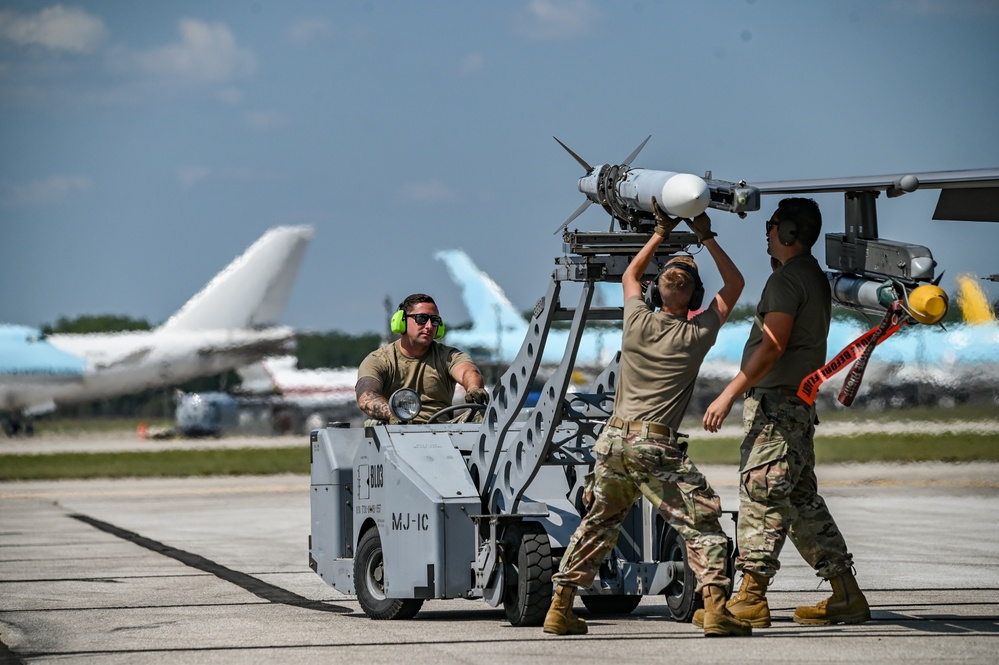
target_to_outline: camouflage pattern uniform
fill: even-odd
[[[620,526],[637,498],[644,494],[686,541],[689,564],[698,581],[697,592],[705,585],[728,586],[726,571],[727,539],[718,521],[721,513],[719,497],[677,443],[675,433],[689,404],[700,365],[716,339],[721,320],[715,309],[709,308],[690,318],[654,311],[635,295],[625,301],[621,364],[613,416],[591,449],[596,457],[593,504],[570,539],[558,573],[552,576],[555,584],[589,589],[600,566],[617,543]],[[630,423],[628,432],[611,424],[616,418]],[[636,423],[642,423],[641,429],[634,429]],[[648,425],[658,432],[648,432]]]
[[[744,425],[746,434],[741,447],[740,480],[740,508],[737,528],[739,554],[735,563],[738,569],[773,578],[780,566],[778,557],[785,540],[788,536],[803,558],[825,580],[852,569],[852,559],[842,536],[817,489],[813,435],[817,420],[815,410],[795,395],[803,377],[824,363],[831,308],[831,295],[828,280],[815,258],[810,253],[791,257],[769,277],[757,308],[757,317],[744,350],[743,366],[762,341],[762,318],[769,312],[783,312],[795,316],[794,324],[784,352],[770,371],[749,393],[744,404]]]
[[[809,406],[789,391],[756,389],[745,399],[744,422],[747,433],[741,447],[740,480],[740,510],[737,528],[739,549],[736,568],[773,578],[780,566],[778,557],[786,538],[790,538],[802,557],[822,578],[827,579],[851,570],[853,562],[845,541],[817,489],[813,438],[816,419],[814,406]]]
[[[687,543],[689,564],[698,581],[697,592],[705,585],[717,585],[725,588],[730,583],[725,571],[727,539],[718,521],[721,514],[720,499],[673,438],[650,436],[643,437],[641,432],[629,432],[607,425],[593,448],[596,459],[593,504],[572,536],[558,572],[553,577],[553,583],[585,589],[591,586],[600,566],[617,543],[620,526],[639,495],[644,495],[659,509],[660,513],[682,536]]]

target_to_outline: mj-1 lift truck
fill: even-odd
[[[481,598],[494,608],[502,604],[511,625],[540,626],[552,599],[552,575],[581,517],[584,476],[593,468],[592,446],[612,411],[620,354],[581,392],[567,392],[586,321],[622,320],[623,308],[590,306],[596,282],[619,282],[628,262],[648,240],[648,233],[587,233],[567,231],[547,292],[534,309],[527,335],[516,358],[492,390],[480,424],[437,422],[463,405],[442,410],[427,424],[380,425],[354,429],[338,422],[311,433],[311,506],[310,567],[339,592],[356,595],[364,612],[373,619],[406,619],[414,617],[427,599]],[[625,614],[635,609],[644,595],[664,595],[669,612],[677,621],[688,621],[699,603],[684,541],[643,498],[626,517],[616,548],[603,564],[593,586],[578,593],[585,607],[594,614]],[[549,331],[555,321],[572,321],[562,361],[549,378],[534,409],[523,406],[537,376]],[[651,279],[671,255],[697,241],[691,233],[673,233],[661,247],[645,276]],[[560,295],[564,281],[582,286],[576,307],[563,307]],[[393,398],[394,408],[407,401]]]

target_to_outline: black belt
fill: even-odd
[[[797,389],[786,387],[778,387],[768,388],[752,387],[745,393],[745,397],[752,397],[756,395],[773,394],[781,396],[786,396],[797,397]]]
[[[669,438],[677,435],[670,427],[659,423],[640,421],[627,421],[615,416],[608,420],[608,426],[621,429],[626,432],[640,432]]]

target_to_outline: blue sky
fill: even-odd
[[[544,292],[562,240],[552,233],[583,200],[575,187],[581,168],[551,138],[556,135],[592,164],[621,162],[648,134],[653,137],[633,166],[760,181],[999,166],[999,4],[992,0],[730,1],[707,2],[574,0],[325,2],[208,0],[195,2],[0,2],[0,320],[32,325],[54,322],[58,317],[110,313],[162,322],[236,255],[272,226],[310,224],[316,229],[283,322],[305,330],[383,331],[384,304],[419,290],[435,295],[447,321],[467,319],[458,291],[433,255],[437,249],[461,247],[500,284],[517,307],[527,311]],[[930,221],[937,193],[926,191],[879,203],[881,236],[928,246],[946,273],[942,286],[953,292],[955,275],[999,273],[999,225]],[[754,302],[769,270],[762,227],[777,199],[765,197],[762,210],[744,219],[715,211],[715,229],[748,279],[744,299]],[[842,196],[819,196],[828,231],[842,231]],[[609,220],[593,205],[573,226],[605,231]],[[989,299],[999,298],[999,284],[984,282]],[[707,289],[719,287],[712,269],[707,269]]]

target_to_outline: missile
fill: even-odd
[[[578,190],[588,198],[556,232],[561,231],[592,203],[600,204],[624,229],[647,231],[655,224],[652,203],[653,198],[668,215],[691,219],[702,213],[709,207],[736,213],[744,217],[746,212],[759,210],[760,191],[744,182],[736,183],[712,179],[709,172],[704,178],[693,174],[630,167],[630,163],[649,140],[650,136],[620,165],[603,164],[596,167],[591,166],[556,137],[556,141],[582,166],[586,173],[578,181]]]
[[[874,278],[831,271],[826,272],[830,284],[833,301],[845,307],[870,314],[883,315],[896,298],[902,297],[905,302],[905,310],[917,321],[924,324],[936,324],[946,315],[949,305],[947,294],[939,287],[939,276],[934,282],[915,285],[907,285],[889,278]]]
[[[710,201],[710,194],[707,183],[700,177],[692,174],[644,169],[622,169],[605,163],[579,179],[577,188],[593,202],[620,209],[621,213],[618,217],[626,219],[633,215],[641,217],[643,212],[649,215],[653,214],[652,199],[656,199],[663,210],[673,216],[692,219],[706,210]]]

